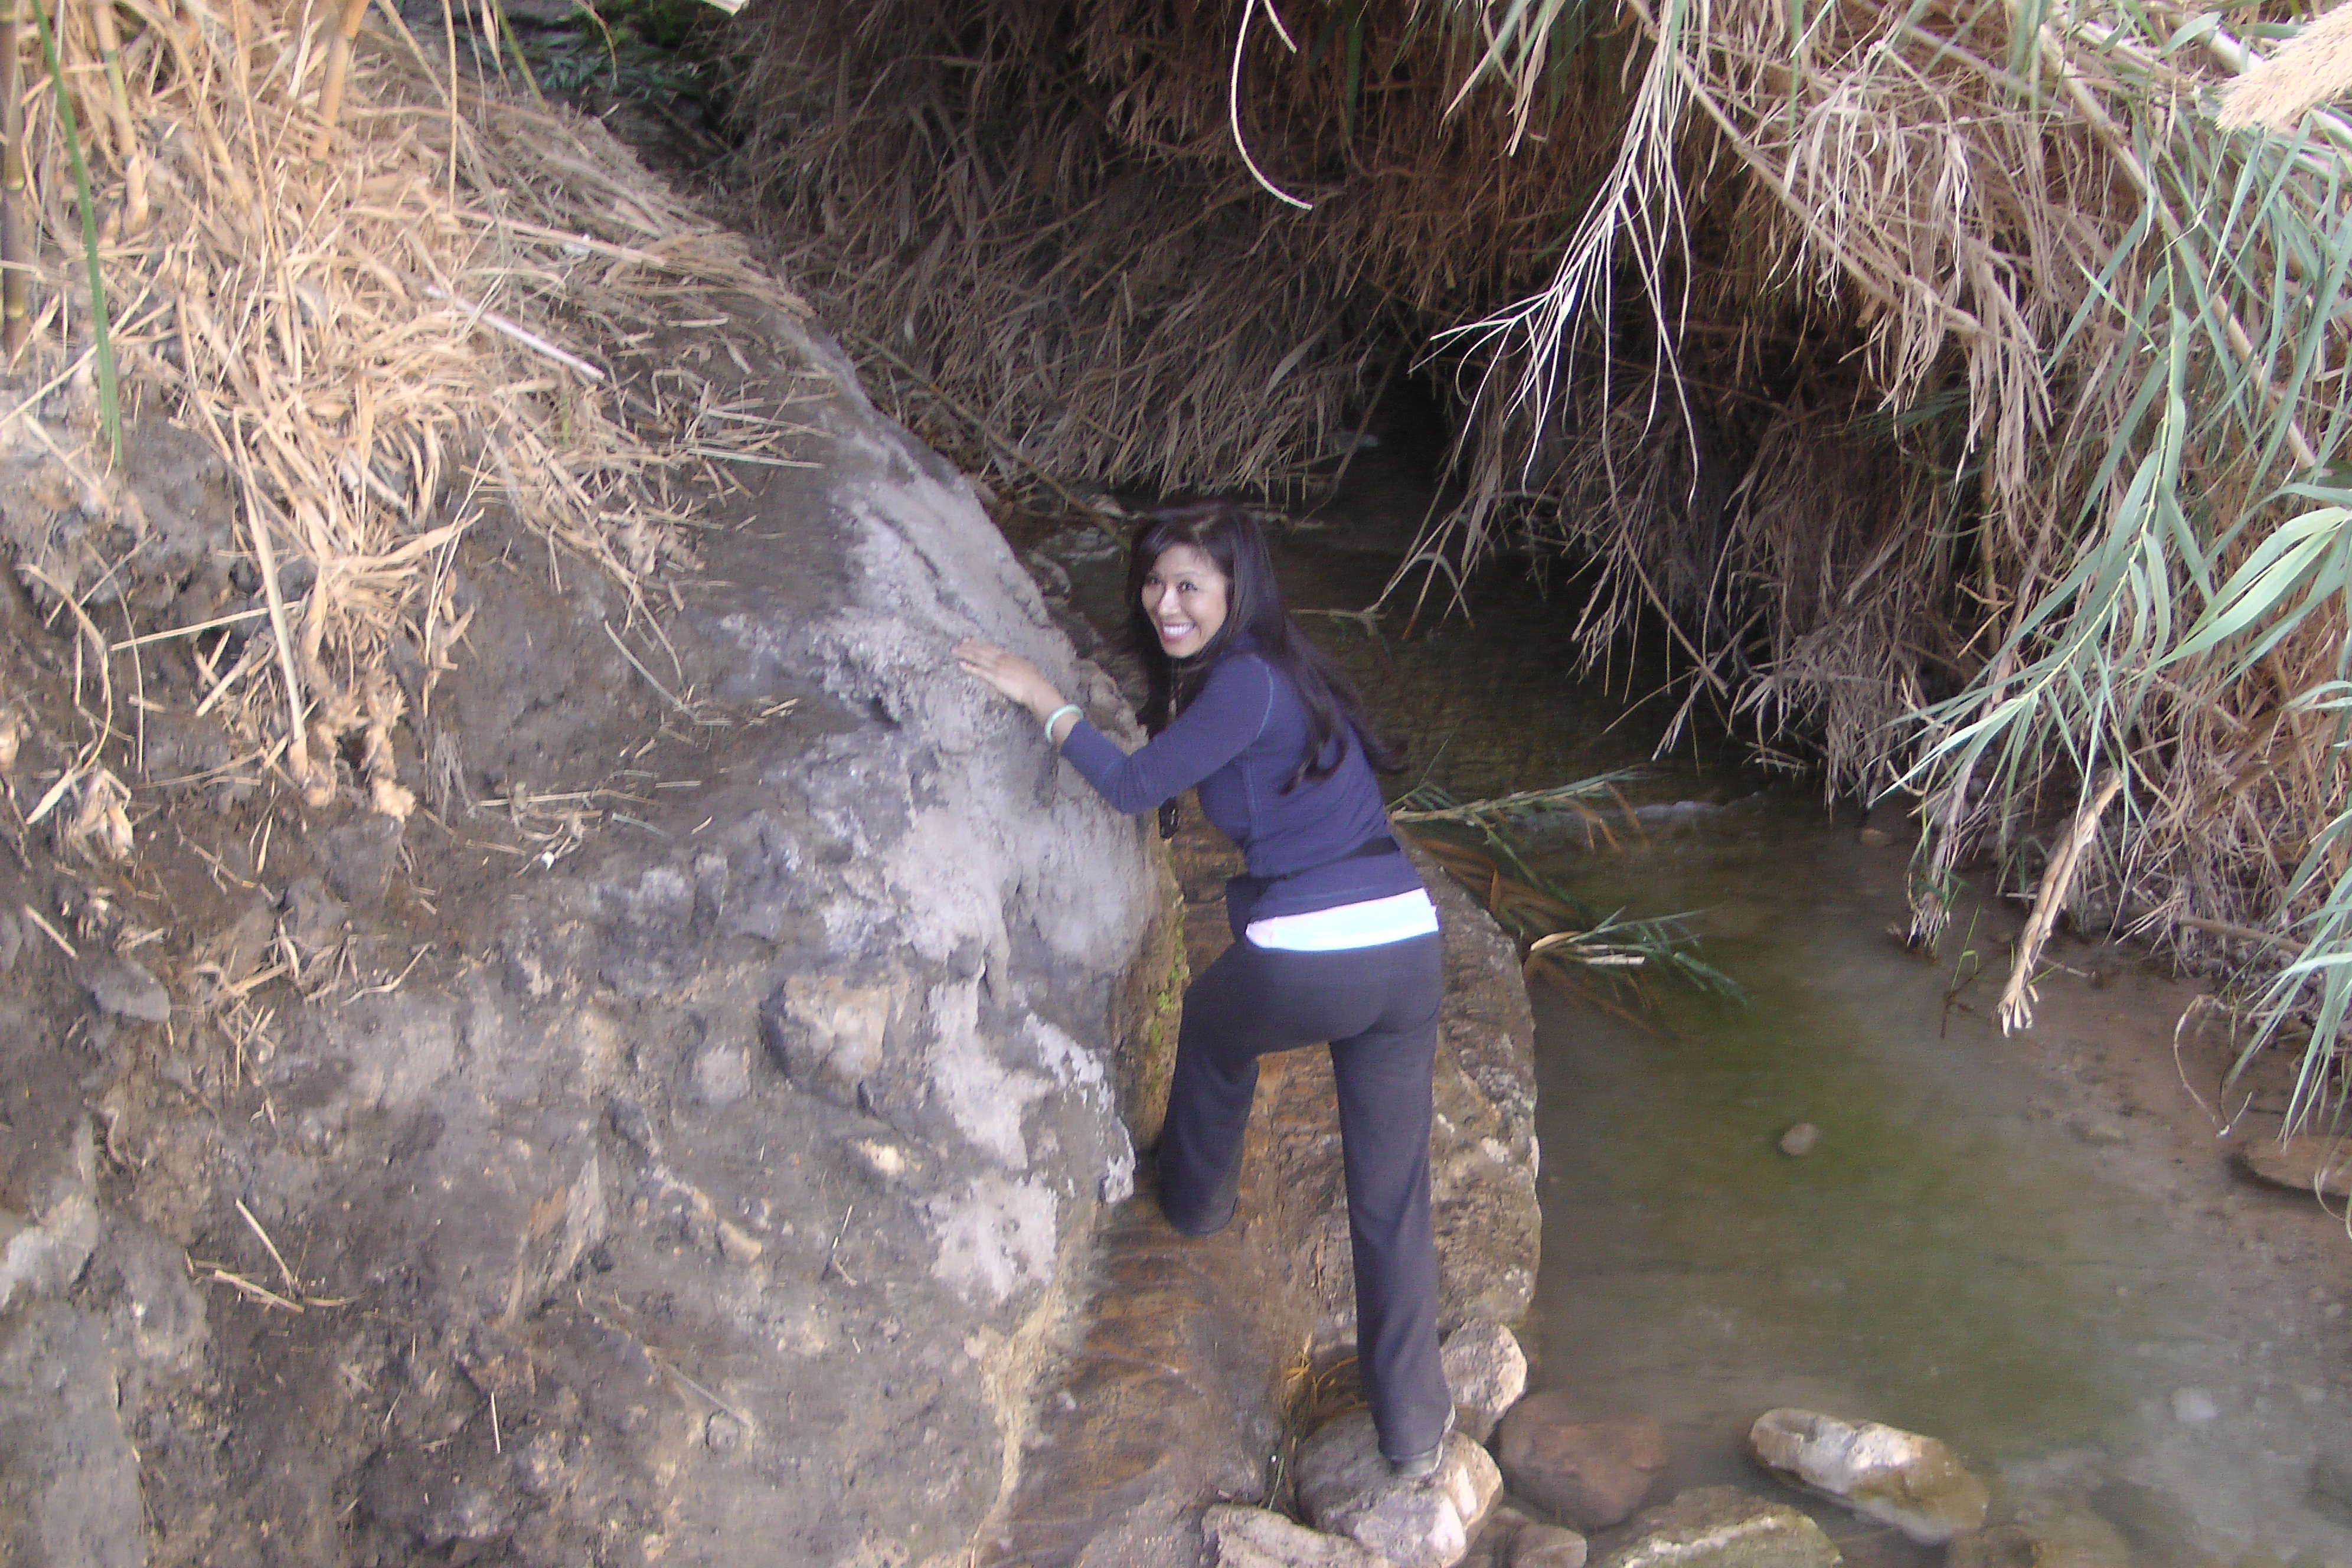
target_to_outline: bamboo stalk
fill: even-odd
[[[338,27],[329,45],[320,110],[320,126],[311,152],[314,159],[325,160],[331,153],[343,97],[351,53],[365,16],[369,0],[345,0]]]
[[[23,146],[23,102],[25,88],[22,67],[21,0],[0,0],[0,353],[12,362],[22,351],[29,331],[29,235],[26,168]]]

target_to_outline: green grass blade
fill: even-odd
[[[117,374],[100,253],[99,230],[92,189],[49,18],[37,0],[30,6],[52,85],[61,132],[65,140],[79,202],[88,273],[101,421],[110,443],[110,461],[121,463],[122,440]]]

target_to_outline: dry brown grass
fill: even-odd
[[[102,216],[104,276],[128,409],[197,431],[230,468],[244,551],[268,585],[268,625],[205,704],[238,734],[240,756],[279,768],[315,800],[334,790],[336,747],[359,737],[363,790],[376,809],[405,816],[415,784],[395,778],[390,738],[409,703],[385,662],[391,644],[405,640],[425,668],[425,701],[467,628],[452,598],[452,561],[487,508],[500,508],[549,543],[551,572],[570,553],[609,574],[639,604],[694,559],[679,521],[700,495],[708,453],[757,441],[698,419],[695,389],[660,381],[624,388],[608,367],[626,345],[762,308],[803,308],[750,260],[741,242],[688,209],[593,123],[516,100],[460,59],[451,37],[422,44],[382,9],[356,45],[334,124],[321,119],[326,75],[350,9],[320,4],[122,0],[119,91],[99,68],[118,9],[68,9],[60,42]],[[35,259],[31,341],[14,369],[42,393],[87,386],[94,358],[74,193],[48,84],[28,50],[26,140],[40,248]],[[88,397],[65,422],[43,421],[37,397],[12,399],[11,425],[50,448],[84,514],[148,533]],[[102,633],[81,607],[114,563],[62,550],[19,563],[38,597],[77,617],[101,681],[133,679],[139,642],[187,630],[161,623]],[[92,742],[49,804],[96,800],[120,711],[110,687]]]
[[[1557,237],[1559,193],[1594,167],[1599,148],[1532,143],[1507,160],[1507,117],[1444,114],[1442,92],[1470,58],[1467,37],[1368,25],[1352,100],[1344,37],[1301,37],[1311,68],[1264,32],[1245,61],[1244,131],[1261,166],[1315,206],[1303,215],[1268,199],[1234,156],[1226,117],[1232,19],[1214,9],[1113,5],[1078,8],[1012,0],[949,8],[896,0],[871,6],[772,5],[741,98],[746,184],[767,199],[793,268],[882,386],[895,385],[919,407],[940,393],[1033,460],[1075,477],[1203,489],[1297,487],[1346,433],[1389,358],[1417,344],[1429,329],[1529,277]],[[1614,86],[1599,71],[1584,89],[1607,97]],[[881,357],[877,344],[908,363],[919,384]]]
[[[777,197],[828,304],[1048,468],[1173,488],[1288,483],[1352,413],[1372,360],[1443,341],[1437,363],[1460,407],[1465,503],[1423,539],[1416,563],[1443,593],[1506,544],[1561,552],[1595,576],[1584,628],[1596,654],[1643,616],[1665,624],[1682,650],[1685,704],[1711,703],[1846,789],[1908,784],[1924,798],[1919,928],[1933,936],[1957,866],[1983,846],[2027,889],[2103,768],[2127,781],[2059,889],[2084,923],[2114,922],[2196,949],[2220,926],[2284,931],[2326,908],[2352,912],[2337,711],[2341,576],[2252,633],[2193,641],[2228,603],[2231,578],[2298,509],[2331,503],[2352,403],[2336,215],[2352,121],[2315,112],[2301,144],[2231,135],[2231,123],[2284,123],[2340,87],[2334,23],[2317,26],[2265,68],[2231,30],[2299,24],[2283,5],[2226,16],[2039,0],[1513,6],[1388,0],[1282,7],[1298,55],[1258,27],[1230,100],[1234,16],[1193,8],[992,0],[972,7],[773,8],[751,90],[754,170]],[[1489,32],[1540,14],[1550,30],[1488,48]],[[1266,194],[1237,153],[1235,129],[1267,184],[1312,205],[1303,215]]]

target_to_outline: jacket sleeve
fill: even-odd
[[[1190,788],[1231,762],[1263,733],[1273,711],[1275,675],[1260,659],[1249,656],[1224,658],[1198,696],[1160,735],[1130,755],[1081,718],[1063,742],[1062,753],[1115,810],[1138,816]]]

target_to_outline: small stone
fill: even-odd
[[[308,876],[291,882],[282,899],[286,933],[299,953],[305,956],[322,952],[341,941],[348,924],[348,907],[331,895],[320,879]]]
[[[1544,1524],[1532,1524],[1521,1531],[1512,1544],[1508,1560],[1509,1568],[1585,1568],[1590,1548],[1584,1536],[1572,1530]]]
[[[1893,1526],[1920,1545],[1940,1545],[1959,1532],[1982,1527],[1990,1500],[1988,1489],[1941,1441],[1873,1422],[1849,1423],[1811,1411],[1784,1408],[1766,1412],[1750,1428],[1749,1446],[1758,1461],[1781,1477],[1836,1500],[1858,1513]]]
[[[1685,1490],[1665,1506],[1645,1511],[1633,1521],[1631,1536],[1602,1560],[1599,1568],[1837,1568],[1842,1560],[1837,1549],[1816,1523],[1791,1507],[1750,1497],[1728,1486]]]
[[[2202,1425],[2217,1419],[2220,1414],[2219,1408],[2210,1394],[2200,1388],[2190,1386],[2175,1390],[2170,1397],[2171,1411],[2176,1420],[2187,1425]]]
[[[1810,1122],[1800,1122],[1788,1129],[1778,1142],[1781,1152],[1790,1156],[1801,1158],[1811,1154],[1818,1145],[1821,1134],[1817,1127]]]
[[[1663,1429],[1649,1416],[1621,1415],[1585,1419],[1568,1391],[1550,1391],[1524,1398],[1508,1412],[1501,1425],[1498,1452],[1502,1471],[1512,1489],[1580,1531],[1604,1529],[1624,1521],[1638,1506],[1669,1458]]]
[[[1204,1533],[1215,1548],[1217,1568],[1392,1568],[1386,1560],[1348,1538],[1315,1531],[1268,1510],[1234,1505],[1216,1505],[1206,1510],[1202,1521]]]
[[[381,814],[333,829],[324,836],[320,849],[327,886],[352,907],[372,911],[383,901],[398,862],[403,829],[395,816]]]
[[[1475,1441],[1485,1443],[1504,1414],[1525,1393],[1528,1367],[1526,1357],[1514,1334],[1501,1323],[1475,1318],[1458,1327],[1444,1342],[1441,1352],[1444,1375],[1457,1407],[1459,1426]]]
[[[730,1221],[721,1220],[717,1223],[716,1230],[719,1249],[728,1261],[741,1266],[748,1266],[758,1261],[764,1252],[764,1244],[747,1231]]]
[[[172,1013],[169,993],[151,973],[133,962],[110,958],[94,965],[83,975],[83,984],[100,1010],[107,1014],[152,1025],[167,1023]]]
[[[1297,1491],[1303,1511],[1317,1528],[1349,1536],[1401,1568],[1451,1568],[1466,1555],[1469,1541],[1501,1489],[1502,1479],[1490,1457],[1461,1432],[1451,1434],[1435,1473],[1413,1481],[1395,1478],[1381,1453],[1370,1411],[1355,1411],[1321,1427],[1301,1446],[1297,1462]]]
[[[1865,826],[1859,830],[1857,837],[1864,847],[1881,847],[1887,846],[1894,842],[1892,834],[1882,828]]]
[[[696,1098],[706,1107],[722,1110],[746,1098],[751,1092],[749,1049],[740,1046],[711,1045],[700,1051],[695,1059],[692,1075]]]

